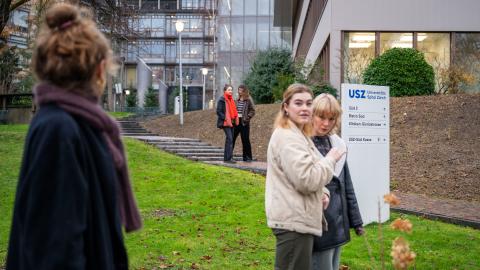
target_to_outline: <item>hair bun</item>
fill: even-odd
[[[79,16],[79,11],[74,5],[67,4],[61,3],[63,4],[58,4],[49,9],[45,15],[45,19],[47,24],[50,29],[56,29],[61,28],[64,24],[69,22],[73,22],[77,20]]]

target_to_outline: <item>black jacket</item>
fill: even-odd
[[[328,231],[324,231],[322,237],[314,237],[314,251],[320,251],[333,248],[345,244],[350,241],[350,228],[355,228],[363,224],[350,175],[347,163],[345,163],[343,170],[338,177],[333,177],[332,181],[328,184],[326,186],[330,192],[330,202],[327,209],[323,212],[328,224]]]
[[[26,140],[15,202],[13,219],[7,258],[7,269],[17,270],[28,269],[128,269],[127,254],[124,246],[119,212],[116,201],[116,173],[110,152],[102,135],[83,121],[70,115],[56,105],[51,104],[42,107],[32,121]]]
[[[225,103],[225,99],[222,95],[218,100],[216,109],[217,119],[217,128],[223,128],[224,126],[224,121],[226,116],[225,111],[226,107]]]

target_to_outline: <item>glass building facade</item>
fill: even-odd
[[[181,53],[183,83],[188,87],[189,91],[197,91],[202,88],[203,80],[201,68],[207,67],[209,71],[206,77],[207,100],[214,100],[223,93],[223,85],[232,84],[235,90],[240,85],[258,51],[275,47],[291,49],[291,28],[273,27],[273,0],[197,0],[193,1],[127,0],[133,10],[138,11],[135,15],[129,16],[128,25],[132,32],[131,38],[121,43],[118,50],[124,58],[124,71],[122,82],[123,88],[132,89],[137,85],[136,68],[137,58],[141,58],[149,67],[152,71],[152,84],[155,89],[164,82],[169,88],[169,96],[179,84],[179,61]],[[181,52],[175,24],[178,20],[184,22],[184,30],[182,34]]]
[[[216,74],[218,89],[216,95],[217,97],[223,93],[223,86],[226,84],[232,84],[235,91],[241,83],[243,85],[243,79],[250,69],[251,64],[258,51],[265,50],[274,47],[284,48],[290,50],[292,41],[291,32],[291,27],[273,27],[273,20],[274,0],[218,0],[217,29],[217,41]]]
[[[117,50],[122,57],[124,67],[121,81],[124,89],[135,89],[139,83],[137,79],[137,65],[139,57],[147,64],[152,73],[152,87],[157,91],[163,84],[168,87],[168,100],[174,100],[169,96],[174,94],[174,90],[179,84],[180,72],[179,74],[180,55],[182,60],[182,72],[183,84],[187,92],[184,102],[196,105],[188,109],[194,110],[202,108],[201,99],[204,78],[201,71],[202,68],[207,68],[209,73],[205,76],[206,100],[212,99],[215,67],[214,56],[214,26],[213,19],[216,12],[215,0],[181,0],[177,1],[165,0],[128,0],[119,2],[128,17],[128,26],[129,32],[126,39],[119,44]],[[182,45],[179,44],[179,34],[176,30],[175,23],[182,20],[184,27],[182,34]]]

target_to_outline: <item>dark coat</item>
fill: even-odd
[[[221,96],[218,101],[217,104],[216,110],[217,118],[217,128],[223,128],[224,126],[224,122],[226,115],[226,107],[225,100],[224,96]]]
[[[249,125],[251,118],[253,118],[255,114],[255,107],[252,99],[250,98],[247,99],[243,101],[245,101],[245,104],[241,113],[242,115],[240,122],[243,126],[245,126]],[[237,100],[237,101],[238,102],[240,99]]]
[[[117,178],[112,158],[103,136],[81,119],[73,117],[54,104],[42,106],[32,121],[26,140],[15,202],[13,219],[7,258],[7,269],[17,270],[28,269],[128,269],[127,254],[124,246],[119,212],[116,201]]]
[[[313,251],[321,251],[343,245],[350,241],[350,228],[355,228],[363,224],[350,175],[347,163],[346,162],[339,177],[333,177],[332,181],[328,184],[326,186],[330,192],[330,202],[327,208],[324,212],[325,217],[328,224],[328,231],[324,231],[322,237],[314,237],[314,246]]]

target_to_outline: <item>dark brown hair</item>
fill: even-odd
[[[223,89],[224,93],[229,87],[232,87],[232,91],[233,89],[232,85],[228,84],[225,84]]]
[[[33,53],[32,62],[33,71],[39,80],[48,82],[58,86],[85,96],[93,96],[97,97],[102,94],[105,83],[105,78],[99,82],[98,76],[95,76],[95,72],[100,64],[105,60],[106,66],[106,70],[113,70],[112,55],[109,42],[105,37],[98,29],[92,19],[85,16],[85,12],[81,13],[80,8],[67,3],[62,3],[55,5],[46,12],[45,21],[40,30]]]
[[[250,96],[249,91],[246,86],[242,84],[243,85],[239,85],[238,88],[239,89],[243,89],[243,91],[244,89],[243,94],[245,98],[249,98]]]

